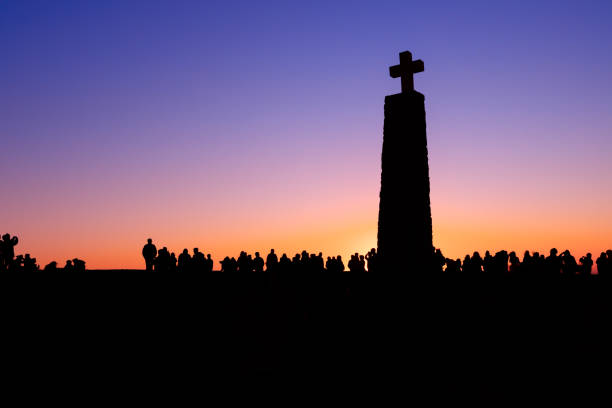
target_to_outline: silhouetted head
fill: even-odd
[[[188,254],[188,250],[186,248],[181,252],[184,254]]]
[[[150,238],[147,239],[148,244],[152,244],[152,239]]]
[[[590,259],[592,258],[592,254],[591,253],[587,253],[586,256],[589,260]]]
[[[195,254],[199,253],[199,249],[197,247],[193,249],[194,254]]]
[[[556,256],[558,252],[556,248],[552,248],[550,251],[550,255],[552,256]]]
[[[3,240],[5,241],[9,241],[10,239],[10,234],[6,233],[8,234],[4,234],[2,237]]]
[[[259,252],[255,252],[255,256],[258,257],[260,256]]]
[[[274,253],[274,249],[271,249],[270,251],[273,255]]]

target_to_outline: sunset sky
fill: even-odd
[[[384,96],[400,91],[400,80],[389,78],[388,67],[399,62],[398,52],[408,50],[425,63],[425,72],[415,76],[415,87],[426,96],[434,244],[451,258],[475,251],[571,249],[578,256],[612,247],[612,4],[608,1],[298,1],[60,1],[0,0],[0,171],[1,177],[0,232],[19,235],[18,253],[32,253],[41,265],[76,257],[86,260],[88,268],[145,268],[140,252],[148,237],[175,252],[198,247],[217,261],[226,255],[237,256],[240,250],[294,254],[303,249],[331,255],[363,252],[376,245]]]

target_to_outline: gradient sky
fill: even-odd
[[[425,72],[415,77],[415,87],[426,95],[434,243],[448,256],[457,257],[476,250],[570,249],[579,255],[612,247],[612,4],[608,1],[418,1],[322,2],[258,1],[60,1],[0,0],[0,186],[0,231],[20,236],[17,253],[30,252],[42,264],[79,257],[91,268],[143,268],[140,251],[147,237],[175,252],[196,246],[216,259],[244,250],[266,252],[272,247],[292,255],[300,249],[342,255],[375,247],[380,175],[384,96],[400,91],[400,81],[389,78],[388,67],[398,62],[398,52],[408,50],[425,62]]]

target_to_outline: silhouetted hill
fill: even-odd
[[[456,386],[470,371],[469,381],[484,391],[505,387],[503,380],[517,369],[524,380],[538,381],[539,376],[575,376],[574,366],[590,367],[599,364],[610,346],[609,328],[612,281],[594,276],[557,277],[537,280],[514,276],[482,276],[440,275],[398,277],[372,274],[311,274],[276,276],[268,274],[170,274],[113,271],[85,273],[2,274],[0,287],[5,304],[5,324],[10,350],[28,350],[11,356],[8,363],[21,371],[28,361],[44,362],[43,367],[72,366],[79,370],[124,367],[116,375],[158,376],[168,372],[183,375],[188,367],[196,367],[202,373],[289,376],[345,377],[364,376],[407,378],[413,376],[426,383],[433,381],[441,388]]]

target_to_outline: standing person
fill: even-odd
[[[152,240],[150,237],[147,241],[147,244],[143,247],[142,254],[145,260],[146,266],[146,271],[153,271],[153,267],[155,258],[157,255],[157,250],[154,244],[152,244]]]
[[[177,261],[178,265],[178,270],[183,272],[188,270],[190,267],[191,261],[191,257],[189,254],[187,249],[185,248],[181,254],[179,256]]]
[[[607,255],[605,252],[601,252],[600,256],[596,261],[597,268],[598,272],[598,275],[602,276],[606,276],[608,271],[607,270],[607,265],[608,261],[607,259]]]
[[[278,260],[277,256],[274,251],[274,249],[271,249],[269,254],[267,255],[266,264],[266,270],[268,271],[272,271],[275,269],[278,264]]]
[[[263,272],[264,266],[264,261],[261,257],[259,252],[255,252],[255,257],[253,260],[253,268],[255,272]]]
[[[580,271],[582,275],[591,275],[592,271],[593,262],[591,253],[587,253],[587,255],[586,256],[581,258],[580,260],[581,268],[580,266]]]
[[[206,271],[209,272],[213,272],[214,266],[214,262],[212,258],[211,259],[211,254],[207,254],[206,261]]]
[[[13,261],[14,257],[14,248],[18,243],[18,237],[16,236],[11,237],[9,233],[2,235],[2,241],[0,241],[0,251],[1,257],[0,262],[2,269],[9,269]]]

